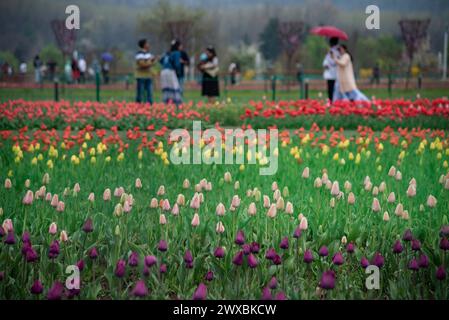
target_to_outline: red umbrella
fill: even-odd
[[[348,40],[348,38],[347,34],[343,31],[333,26],[318,26],[320,27],[315,27],[311,29],[311,33],[315,35],[323,36],[328,37],[335,37],[339,38],[343,40]]]

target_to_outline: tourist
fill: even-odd
[[[211,46],[206,48],[204,59],[200,59],[199,69],[202,73],[202,95],[208,98],[209,103],[214,103],[215,98],[219,96],[219,82],[218,78],[219,68],[217,55],[215,49]]]
[[[135,56],[135,67],[136,89],[136,102],[140,103],[144,101],[143,96],[146,91],[146,98],[145,102],[152,104],[153,103],[152,92],[152,79],[151,68],[155,62],[155,57],[149,52],[150,48],[149,42],[145,39],[141,39],[138,43],[139,49]]]
[[[161,76],[161,86],[163,98],[163,103],[173,103],[178,107],[182,102],[181,89],[177,75],[181,73],[180,70],[183,66],[181,62],[180,42],[176,40],[172,41],[170,50],[164,54],[160,61],[162,67]]]

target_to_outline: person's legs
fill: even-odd
[[[153,103],[152,94],[152,79],[150,78],[146,79],[145,80],[145,92],[146,90],[147,99],[146,101],[151,104]]]
[[[333,99],[334,92],[335,80],[327,80],[328,97],[331,102]]]
[[[178,77],[178,79],[180,90],[181,96],[183,96],[184,92],[184,81],[185,81],[184,77]]]
[[[142,97],[144,89],[144,79],[136,79],[136,102],[141,103],[142,101]]]

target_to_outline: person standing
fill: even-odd
[[[86,78],[87,64],[85,58],[82,56],[81,55],[78,61],[78,65],[80,76],[80,82],[83,83],[85,82]]]
[[[327,86],[328,98],[332,103],[333,99],[335,83],[337,78],[337,66],[334,60],[332,59],[331,54],[338,57],[338,52],[337,48],[339,41],[339,39],[335,37],[331,37],[329,41],[330,50],[327,53],[324,59],[323,64],[324,71],[323,76],[327,82]]]
[[[42,80],[42,76],[41,72],[42,62],[38,54],[34,57],[33,64],[35,75],[35,83],[40,84]]]
[[[199,65],[199,69],[202,73],[202,95],[208,98],[209,103],[214,103],[215,98],[219,96],[219,79],[218,81],[219,65],[218,58],[215,50],[212,46],[206,47],[206,55],[204,60],[201,59],[201,61]]]
[[[72,75],[72,79],[75,84],[78,83],[80,76],[80,72],[78,64],[78,62],[75,57],[73,57],[71,63]]]
[[[176,41],[172,41],[171,48],[160,60],[161,66],[162,64],[162,69],[160,77],[163,100],[164,103],[173,103],[178,107],[182,102],[182,96],[181,89],[177,75],[181,73],[180,69],[183,67],[181,61],[180,42],[175,40]]]
[[[339,45],[339,57],[334,56],[331,52],[331,57],[337,65],[337,74],[338,84],[336,88],[334,96],[334,100],[366,101],[369,99],[361,92],[357,88],[354,75],[353,66],[353,58],[348,49],[345,45]]]
[[[182,43],[179,44],[180,57],[181,65],[182,65],[179,71],[179,74],[177,74],[178,79],[181,91],[181,96],[183,96],[184,90],[185,77],[186,69],[189,67],[190,63],[190,59],[188,54],[184,51],[184,47]]]
[[[135,67],[136,89],[136,102],[140,103],[144,101],[143,98],[144,92],[146,92],[146,102],[153,104],[152,90],[152,86],[151,69],[155,61],[155,57],[149,52],[150,48],[149,42],[145,39],[141,39],[138,43],[139,49],[135,56]]]

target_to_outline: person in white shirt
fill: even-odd
[[[337,78],[337,64],[331,56],[331,51],[337,58],[339,54],[337,49],[338,45],[339,39],[335,37],[331,37],[329,41],[330,49],[327,53],[324,59],[323,64],[324,71],[323,76],[327,83],[328,98],[331,102],[333,101],[334,89]]]
[[[83,84],[85,82],[85,78],[87,69],[87,65],[86,61],[82,55],[78,61],[78,66],[80,73],[80,80]]]

